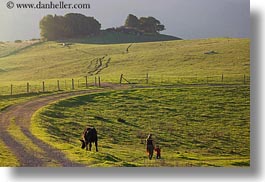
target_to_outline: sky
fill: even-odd
[[[250,4],[249,0],[53,0],[53,2],[58,2],[63,1],[66,3],[87,3],[91,5],[90,9],[76,10],[59,10],[52,9],[48,10],[32,9],[9,9],[5,6],[10,0],[0,0],[0,41],[4,41],[25,40],[40,37],[39,22],[44,15],[51,14],[64,15],[68,13],[80,13],[89,16],[95,17],[101,24],[102,28],[117,27],[123,25],[128,14],[133,14],[139,17],[143,17],[152,16],[158,19],[167,29],[161,33],[179,37],[185,39],[194,39],[216,37],[227,37],[250,38]],[[15,3],[35,3],[40,1],[43,3],[48,3],[52,0],[12,0]]]

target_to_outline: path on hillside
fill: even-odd
[[[30,123],[32,115],[40,108],[58,100],[80,95],[91,93],[101,92],[113,89],[118,90],[132,88],[125,85],[101,84],[107,89],[99,89],[78,91],[66,93],[62,93],[48,96],[42,96],[10,107],[4,111],[0,113],[0,138],[16,157],[22,167],[45,167],[49,164],[55,164],[59,166],[68,167],[81,167],[85,165],[77,163],[71,161],[59,150],[51,146],[34,136],[30,131]],[[17,128],[18,126],[24,135],[24,137],[40,149],[42,151],[33,151],[28,148],[23,141],[20,141],[15,138],[9,133],[8,129],[10,125],[15,123]],[[173,87],[202,87],[206,85],[178,85]],[[234,86],[236,85],[207,85],[209,87],[227,87]],[[134,88],[152,88],[154,87],[142,86],[137,86]]]
[[[84,165],[70,161],[62,152],[58,150],[39,139],[34,136],[30,131],[30,123],[32,115],[39,109],[44,106],[58,100],[89,93],[93,93],[105,91],[101,89],[93,90],[78,91],[67,93],[62,93],[54,95],[46,96],[39,97],[23,103],[16,105],[10,107],[4,111],[0,113],[0,138],[5,144],[13,153],[17,158],[19,162],[21,167],[43,167],[47,166],[47,164],[52,162],[54,164],[65,167],[80,167],[84,166]],[[9,132],[8,129],[11,123],[15,123],[17,128],[18,126],[26,138],[31,141],[34,145],[38,147],[42,151],[35,151],[29,150],[25,144],[23,146],[23,140],[22,142],[13,137]],[[122,87],[115,85],[102,85],[111,89],[122,89]]]

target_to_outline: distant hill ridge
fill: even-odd
[[[121,32],[102,30],[100,34],[92,37],[87,37],[76,39],[72,39],[66,40],[66,41],[78,43],[95,44],[112,44],[131,43],[152,42],[162,41],[181,40],[183,39],[176,37],[168,35],[160,34],[147,34],[139,35]]]

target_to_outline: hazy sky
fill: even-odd
[[[52,14],[63,15],[67,13],[81,13],[86,15],[95,17],[102,24],[102,28],[115,27],[123,25],[128,14],[133,14],[139,17],[144,16],[153,16],[161,21],[166,27],[166,30],[161,33],[177,36],[186,39],[217,37],[250,37],[250,7],[249,0],[53,0],[53,2],[63,1],[66,3],[88,3],[91,5],[91,9],[81,10],[54,10],[20,9],[7,9],[6,4],[9,0],[0,0],[0,40],[5,41],[10,40],[39,38],[39,22],[42,17],[48,14]],[[47,3],[52,0],[11,0],[15,3],[27,3],[38,2]]]

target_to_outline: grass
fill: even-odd
[[[7,166],[18,167],[19,165],[19,163],[15,156],[16,155],[13,155],[9,148],[5,146],[4,142],[0,140],[0,166],[2,167]]]
[[[60,90],[58,92],[57,85],[50,84],[50,85],[46,83],[45,89],[47,90],[49,89],[52,91],[48,91],[42,92],[42,85],[38,85],[40,86],[38,88],[35,84],[35,88],[34,91],[32,86],[29,94],[25,91],[21,91],[21,94],[7,95],[0,95],[0,112],[3,111],[9,107],[13,105],[28,101],[32,99],[37,98],[42,96],[46,96],[54,94],[73,91],[70,86],[70,81],[67,82],[67,83],[69,87],[65,88],[62,85]],[[84,87],[75,88],[75,91],[80,90],[88,89],[92,89],[96,87],[90,86],[89,85],[86,89],[85,85]],[[57,81],[54,81],[54,83],[57,83]]]
[[[14,138],[21,144],[24,146],[27,152],[32,153],[37,157],[41,157],[45,154],[43,150],[41,149],[36,145],[22,132],[20,127],[16,125],[15,121],[13,120],[12,120],[10,125],[9,126],[8,131],[10,135]],[[48,166],[58,166],[58,163],[56,161],[52,161],[46,160],[47,161],[45,165]],[[2,162],[1,161],[0,166],[3,166]],[[12,166],[11,164],[10,166]]]
[[[0,58],[3,57],[5,57],[16,53],[22,49],[26,48],[30,46],[35,43],[37,43],[37,41],[23,41],[19,43],[11,42],[0,42]],[[1,69],[0,68],[0,72],[3,72],[7,70]]]
[[[13,96],[1,96],[0,94],[0,112],[11,106],[19,103],[24,102],[33,98],[36,97],[40,96],[42,94],[37,94],[31,93],[33,94],[24,94]],[[16,155],[13,155],[11,150],[0,140],[0,166],[8,166],[17,167],[20,165],[18,161],[15,156]],[[13,121],[12,124],[9,129],[9,132],[13,133],[13,136],[17,137],[17,135],[24,137],[21,135],[20,128],[18,131],[14,123]],[[21,141],[26,141],[23,137]],[[26,145],[28,144],[27,142]]]
[[[127,54],[126,49],[131,44],[96,44],[74,43],[68,47],[63,47],[60,43],[54,42],[47,42],[31,46],[30,48],[21,51],[17,54],[2,58],[0,58],[0,69],[5,71],[0,71],[0,87],[10,87],[10,83],[15,83],[25,85],[27,81],[35,81],[40,83],[44,80],[50,80],[78,78],[83,78],[87,75],[101,75],[102,82],[119,82],[120,75],[122,72],[127,79],[132,80],[135,78],[145,78],[146,73],[149,73],[150,79],[154,82],[161,82],[161,80],[173,83],[178,79],[182,77],[193,77],[204,78],[218,75],[219,79],[223,73],[225,78],[240,78],[242,84],[243,75],[249,76],[250,67],[249,44],[249,39],[216,38],[214,39],[188,40],[136,43],[131,46]],[[210,50],[214,50],[218,54],[210,55],[203,54]],[[101,66],[99,61],[101,57]]]
[[[4,110],[13,105],[21,103],[37,97],[48,95],[53,93],[45,92],[47,93],[33,93],[13,95],[12,96],[10,95],[0,95],[0,112]]]
[[[79,39],[67,40],[70,42],[74,42],[74,43],[78,42],[79,43],[83,43],[88,44],[86,43],[93,44],[113,44],[132,43],[152,42],[160,41],[179,40],[181,39],[173,36],[172,36],[160,34],[154,34],[137,36],[137,35],[123,33],[115,32],[101,31],[101,34],[97,36],[93,37],[89,37],[81,39]]]
[[[99,166],[103,167],[114,166],[223,166],[228,167],[249,166],[250,160],[250,140],[249,136],[250,124],[250,88],[247,86],[229,87],[203,87],[169,88],[136,89],[124,91],[118,91],[81,96],[59,102],[48,106],[38,111],[34,116],[32,120],[32,132],[43,140],[61,150],[72,160],[83,163],[90,166]],[[83,129],[86,125],[92,125],[97,128],[99,135],[99,153],[91,152],[87,152],[80,149],[80,143],[78,140]],[[160,145],[162,149],[162,160],[148,161],[145,152],[144,141],[149,132],[154,134],[156,143]],[[118,122],[118,118],[125,119],[125,123]]]
[[[71,46],[64,46],[59,42],[45,42],[34,44],[0,42],[0,112],[12,105],[26,101],[58,90],[56,81],[60,79],[60,90],[71,91],[71,79],[74,78],[76,89],[84,88],[84,76],[88,76],[90,85],[94,82],[95,76],[101,76],[101,81],[118,83],[122,73],[129,82],[146,84],[146,74],[149,74],[149,85],[200,84],[232,84],[228,87],[196,87],[143,89],[95,94],[75,98],[57,103],[41,109],[34,115],[32,130],[35,135],[66,153],[70,159],[92,166],[223,166],[249,166],[249,120],[250,44],[250,39],[226,38],[217,38],[194,40],[179,40],[151,42],[148,36],[136,40],[134,36],[125,36],[121,34],[110,34],[106,33],[101,37],[70,40]],[[92,123],[98,128],[100,137],[100,153],[81,151],[79,144],[80,133],[86,125]],[[162,147],[162,154],[163,160],[155,161],[148,161],[145,154],[143,140],[149,132],[154,132],[157,140]],[[17,166],[17,161],[7,147],[0,141],[1,156],[4,164],[10,162],[11,166]],[[30,94],[26,94],[26,82],[30,82]],[[118,117],[127,120],[124,124],[117,122]],[[45,93],[42,93],[42,81],[45,81]],[[204,53],[212,50],[218,53],[209,55]],[[13,96],[10,96],[10,89],[13,84]],[[132,44],[126,42],[134,42],[127,53],[126,49]],[[16,134],[12,129],[14,124],[8,132]],[[23,132],[17,136],[23,139]],[[243,82],[245,86],[234,86],[233,84],[243,85]],[[172,38],[163,37],[164,41]],[[54,162],[46,165],[56,165]],[[58,140],[64,141],[58,144]]]

